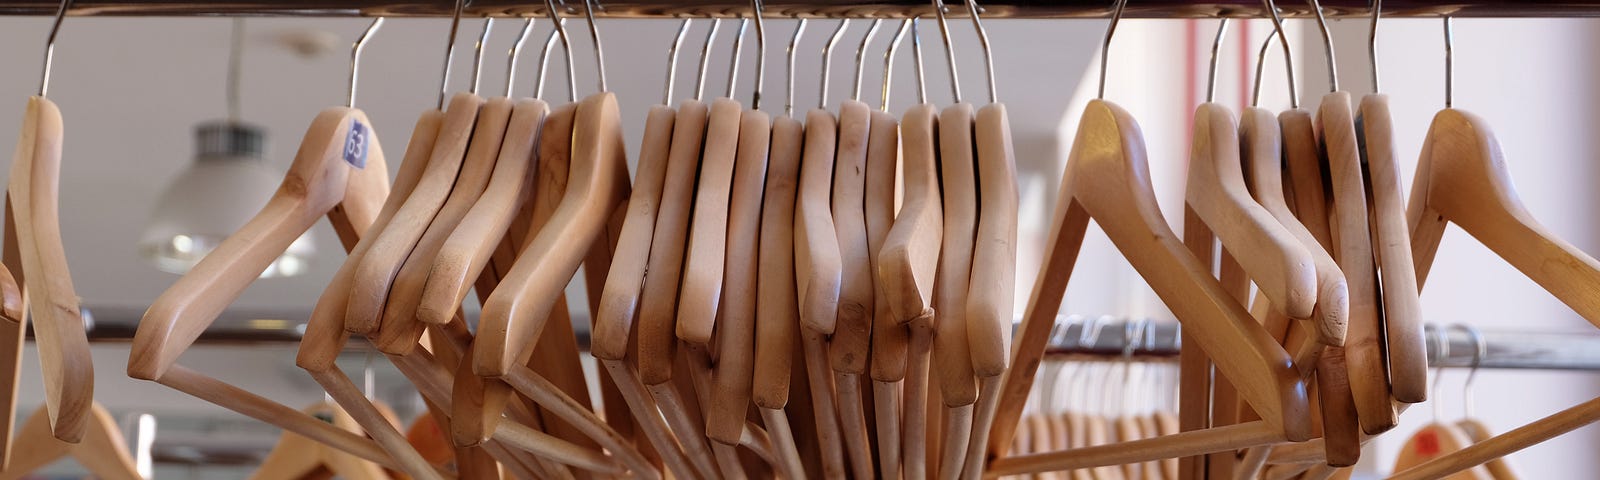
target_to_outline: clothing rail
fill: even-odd
[[[456,3],[447,0],[75,0],[70,7],[71,15],[186,16],[399,16],[450,17]],[[1382,3],[1384,17],[1434,17],[1446,15],[1457,17],[1600,17],[1600,1],[1551,0],[1529,1],[1503,0],[1390,0]],[[762,3],[767,18],[806,17],[900,17],[932,14],[931,2],[920,0],[770,0]],[[595,0],[600,7],[596,16],[616,18],[656,18],[676,16],[733,16],[749,14],[750,0]],[[1123,15],[1128,18],[1166,18],[1265,17],[1263,2],[1255,0],[1142,0],[1129,2]],[[986,18],[1097,18],[1109,15],[1112,0],[993,0],[979,3]],[[543,2],[526,0],[471,0],[465,10],[467,17],[544,15]],[[61,1],[45,0],[0,0],[0,15],[55,15]],[[1369,17],[1370,0],[1321,0],[1326,15],[1333,17]],[[1288,17],[1311,17],[1309,2],[1280,0],[1277,7]],[[570,15],[581,12],[583,0],[563,1]],[[947,1],[951,15],[965,16],[964,3]]]
[[[1426,342],[1430,367],[1471,368],[1476,356],[1481,369],[1600,370],[1600,333],[1528,332],[1487,330],[1479,333],[1484,351],[1480,358],[1477,353],[1480,343],[1468,329],[1432,324],[1426,326]],[[1082,353],[1111,356],[1122,354],[1130,339],[1136,339],[1132,354],[1148,356],[1176,356],[1181,345],[1179,324],[1168,321],[1134,324],[1134,329],[1143,329],[1146,334],[1129,334],[1129,320],[1111,319],[1101,321],[1075,316],[1060,318],[1047,350],[1054,353]]]

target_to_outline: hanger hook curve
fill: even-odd
[[[951,77],[951,86],[954,103],[962,103],[962,98],[959,83],[959,75],[953,46],[946,17],[946,7],[943,0],[933,0],[933,5],[945,50]]]
[[[785,115],[792,116],[794,112],[794,92],[796,57],[797,48],[807,25],[807,19],[802,18],[797,21],[796,28],[787,49],[786,94]]]
[[[1292,51],[1283,27],[1282,19],[1275,4],[1274,0],[1263,0],[1264,7],[1271,15],[1274,30],[1273,34],[1277,37],[1285,56],[1285,66],[1288,78],[1288,92],[1291,102],[1291,108],[1299,109],[1299,99],[1295,79]]]
[[[1106,29],[1102,47],[1097,98],[1104,100],[1109,57],[1109,49],[1116,27],[1119,22],[1125,8],[1127,0],[1116,0],[1113,11]]]
[[[447,44],[447,50],[442,71],[439,93],[437,104],[437,108],[443,110],[445,100],[448,93],[448,82],[453,61],[455,43],[457,34],[459,30],[460,19],[466,0],[456,0],[454,10],[452,16],[452,21]]]
[[[966,3],[984,55],[989,91],[989,97],[990,103],[998,103],[998,97],[993,54],[990,45],[988,34],[981,21],[980,10],[976,0],[967,0]]]
[[[859,101],[862,88],[865,52],[867,47],[878,31],[882,22],[882,18],[874,18],[869,28],[858,47],[856,54],[854,85],[852,92],[852,100]]]
[[[754,23],[756,32],[757,52],[755,83],[752,98],[752,109],[759,111],[762,98],[765,76],[766,46],[762,4],[761,0],[752,0]]]
[[[1218,67],[1219,61],[1219,52],[1227,31],[1228,23],[1228,19],[1224,17],[1220,19],[1210,54],[1209,69],[1207,81],[1206,102],[1210,103],[1214,101],[1217,82]]]
[[[507,74],[504,91],[504,96],[508,98],[511,97],[516,77],[516,67],[527,40],[534,28],[536,17],[531,16],[524,18],[524,25],[509,52],[507,66]]]
[[[727,83],[726,87],[725,98],[733,98],[736,90],[738,72],[741,61],[744,36],[749,23],[749,18],[741,18],[739,24],[736,34],[732,52]]]
[[[483,29],[474,46],[474,53],[471,88],[470,93],[477,94],[479,90],[481,80],[481,76],[485,45],[490,37],[495,18],[489,17],[484,20]]]
[[[1323,40],[1326,56],[1330,88],[1330,92],[1335,92],[1339,91],[1339,85],[1336,67],[1335,51],[1334,49],[1330,31],[1318,0],[1308,0],[1316,17],[1318,26]]]
[[[585,8],[584,12],[589,29],[591,38],[594,48],[595,58],[597,65],[598,84],[600,92],[609,92],[608,88],[605,59],[603,47],[603,42],[596,23],[594,15],[595,10],[601,8],[597,0],[584,0]]]
[[[911,19],[903,19],[885,54],[883,80],[881,88],[881,97],[880,110],[888,112],[889,108],[891,89],[893,74],[893,60],[902,41],[908,32],[911,25]]]
[[[663,96],[662,105],[671,105],[671,97],[674,89],[679,50],[693,19],[691,18],[684,18],[680,25],[668,50],[668,61],[665,86]]]
[[[825,108],[828,96],[829,80],[831,69],[831,54],[850,22],[851,18],[843,18],[822,49],[821,78],[818,102],[819,108]]]
[[[709,63],[709,54],[714,44],[714,41],[722,20],[719,18],[714,18],[710,27],[707,33],[705,41],[701,51],[695,90],[695,100],[702,100]]]
[[[72,0],[62,0],[54,19],[47,38],[44,56],[42,72],[38,96],[46,98],[49,85],[51,72],[53,65],[53,55],[55,46],[55,42],[63,20],[70,7]]]
[[[385,21],[385,17],[378,17],[373,21],[353,45],[349,84],[347,96],[347,108],[354,108],[358,84],[360,60],[366,44],[370,37],[379,30]]]
[[[913,48],[913,55],[917,86],[918,104],[927,104],[927,96],[922,45],[920,39],[920,33],[919,29],[920,17],[913,17],[911,32]]]

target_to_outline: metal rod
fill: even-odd
[[[1600,371],[1600,332],[1534,332],[1503,330],[1478,330],[1457,325],[1428,324],[1425,335],[1429,365],[1434,368],[1472,368],[1475,364],[1482,369],[1519,369]],[[1148,327],[1136,319],[1097,319],[1093,321],[1081,316],[1060,316],[1047,348],[1049,352],[1061,354],[1088,354],[1112,357],[1130,353],[1148,356],[1174,356],[1178,354],[1180,324],[1168,321],[1150,322]],[[1126,333],[1128,324],[1138,324],[1147,329],[1143,335],[1132,337],[1133,346],[1129,349],[1130,338]]]
[[[74,16],[281,16],[341,17],[359,16],[450,17],[455,4],[449,0],[327,0],[305,1],[265,0],[73,0],[67,14]],[[1600,17],[1600,3],[1589,0],[1544,0],[1537,2],[1506,0],[1390,0],[1385,4],[1386,15],[1400,17]],[[778,0],[762,2],[767,18],[866,16],[901,18],[930,13],[927,0]],[[749,0],[609,0],[603,11],[595,11],[596,18],[665,18],[685,16],[734,18],[749,12]],[[1124,15],[1128,18],[1264,18],[1267,14],[1258,0],[1143,0],[1129,4]],[[990,0],[983,5],[983,16],[990,18],[1106,18],[1110,0]],[[475,0],[465,14],[470,16],[521,17],[546,14],[544,4],[515,0]],[[55,15],[62,2],[47,0],[0,0],[0,15]],[[1321,2],[1329,18],[1370,18],[1370,0],[1327,0]],[[1284,6],[1283,15],[1294,18],[1314,18],[1310,7]],[[966,16],[965,12],[949,12],[953,15]]]

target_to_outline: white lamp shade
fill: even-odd
[[[141,254],[152,261],[158,269],[180,274],[188,271],[227,237],[241,228],[265,206],[282,180],[282,174],[274,171],[253,157],[203,155],[170,184],[159,200],[139,244]],[[287,250],[262,273],[261,277],[293,276],[303,272],[314,249],[312,235],[308,232],[296,240]]]

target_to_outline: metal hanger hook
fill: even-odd
[[[990,103],[998,103],[997,86],[993,56],[987,32],[982,23],[980,15],[980,9],[975,0],[967,0],[966,3],[984,55],[989,91],[989,97]]]
[[[524,19],[524,25],[510,50],[508,55],[507,74],[504,91],[504,96],[509,98],[512,94],[516,76],[516,67],[527,39],[530,35],[534,28],[536,17],[531,16]]]
[[[1285,67],[1288,78],[1288,92],[1291,102],[1291,108],[1299,109],[1299,100],[1294,72],[1294,63],[1292,55],[1292,51],[1283,27],[1282,19],[1275,4],[1274,0],[1263,0],[1264,6],[1271,16],[1274,30],[1273,34],[1277,37],[1285,56]]]
[[[372,35],[379,30],[385,21],[385,17],[379,17],[374,20],[353,45],[349,85],[347,97],[347,107],[354,108],[358,85],[360,61],[365,45]]]
[[[874,18],[858,47],[856,54],[854,85],[852,92],[852,100],[859,101],[863,82],[865,52],[867,47],[881,26],[882,18]]]
[[[609,92],[608,88],[605,59],[603,48],[603,43],[595,21],[594,12],[602,7],[598,4],[598,0],[584,0],[585,6],[585,15],[594,49],[595,59],[597,64],[598,86],[600,92]]]
[[[881,90],[881,97],[880,110],[888,112],[889,108],[891,89],[893,74],[893,60],[902,41],[908,32],[911,25],[911,19],[904,19],[890,43],[885,53],[883,80]]]
[[[559,38],[564,51],[568,80],[569,101],[576,101],[576,84],[574,63],[570,38],[565,28],[565,24],[560,17],[554,0],[545,0],[548,14],[555,26],[555,32]]]
[[[540,55],[539,66],[537,74],[535,78],[535,98],[543,98],[543,96],[549,59],[558,38],[558,34],[566,19],[560,19],[555,22],[557,28],[551,30],[546,39]],[[569,93],[569,100],[572,99]],[[570,58],[568,62],[570,66]]]
[[[1452,19],[1448,16],[1443,17],[1443,25],[1445,52],[1445,108],[1453,108],[1453,80],[1454,74],[1453,38]]]
[[[453,12],[451,25],[447,45],[447,50],[442,71],[439,94],[437,104],[437,108],[443,110],[445,100],[448,93],[448,81],[450,74],[453,61],[455,43],[457,34],[459,30],[460,19],[466,0],[456,0],[456,4]]]
[[[1432,397],[1432,408],[1435,422],[1439,422],[1443,417],[1442,413],[1443,409],[1442,402],[1437,396],[1443,377],[1443,371],[1442,367],[1434,368],[1435,376],[1430,389],[1431,391],[1429,396]],[[1442,360],[1450,359],[1450,343],[1448,331],[1442,328],[1436,328],[1433,331],[1439,342],[1438,356]]]
[[[726,87],[725,98],[733,98],[736,90],[739,66],[740,66],[742,54],[744,35],[747,29],[749,22],[749,18],[741,18],[739,24],[733,47],[729,69],[728,79]]]
[[[752,95],[752,109],[759,111],[762,98],[765,76],[766,46],[762,4],[760,0],[752,0],[752,6],[756,33],[757,51],[755,83]]]
[[[473,94],[477,94],[479,90],[481,79],[481,75],[484,53],[484,48],[491,34],[494,21],[493,16],[485,19],[483,29],[474,46],[474,55],[472,75],[471,76],[472,80],[470,92]]]
[[[49,85],[51,73],[53,66],[53,56],[56,40],[63,20],[70,7],[72,0],[62,0],[55,17],[47,38],[44,55],[43,65],[38,97],[46,97]]]
[[[785,112],[786,116],[792,116],[794,112],[794,104],[796,53],[801,38],[805,30],[807,23],[807,19],[802,18],[797,21],[796,28],[790,42],[787,50],[786,91],[786,97]]]
[[[911,18],[912,26],[911,30],[912,40],[914,65],[917,83],[918,104],[927,104],[927,96],[922,45],[920,41],[920,34],[919,29],[920,17],[915,17]]]
[[[818,102],[819,108],[825,108],[828,95],[829,80],[831,69],[831,53],[847,28],[851,18],[844,18],[825,44],[822,51],[821,74],[820,88]]]
[[[1219,51],[1227,32],[1228,22],[1228,18],[1220,18],[1217,30],[1210,54],[1209,69],[1207,80],[1206,102],[1210,103],[1214,101],[1217,82],[1219,58]]]
[[[703,93],[709,65],[709,54],[714,44],[715,37],[720,27],[721,22],[721,18],[715,18],[707,33],[705,41],[701,51],[695,90],[695,99],[699,100],[703,99]]]
[[[692,18],[685,18],[682,22],[668,50],[668,61],[665,86],[663,96],[662,105],[671,105],[671,98],[675,85],[676,72],[679,50],[689,28],[692,22]]]
[[[956,104],[962,102],[957,63],[946,17],[946,8],[943,0],[933,0],[933,5],[945,50],[951,77],[951,84],[953,99]]]
[[[1330,92],[1335,92],[1340,91],[1336,66],[1335,52],[1330,31],[1318,0],[1308,0],[1316,17],[1318,26],[1323,39],[1326,56],[1330,87]]]
[[[1380,93],[1380,82],[1377,45],[1379,20],[1381,15],[1381,0],[1373,0],[1372,8],[1371,25],[1370,29],[1368,51],[1371,64],[1371,77],[1374,93]]]
[[[1119,22],[1125,8],[1127,0],[1116,0],[1112,14],[1106,29],[1102,47],[1097,98],[1104,100],[1109,57],[1109,49],[1114,33],[1116,27]]]

